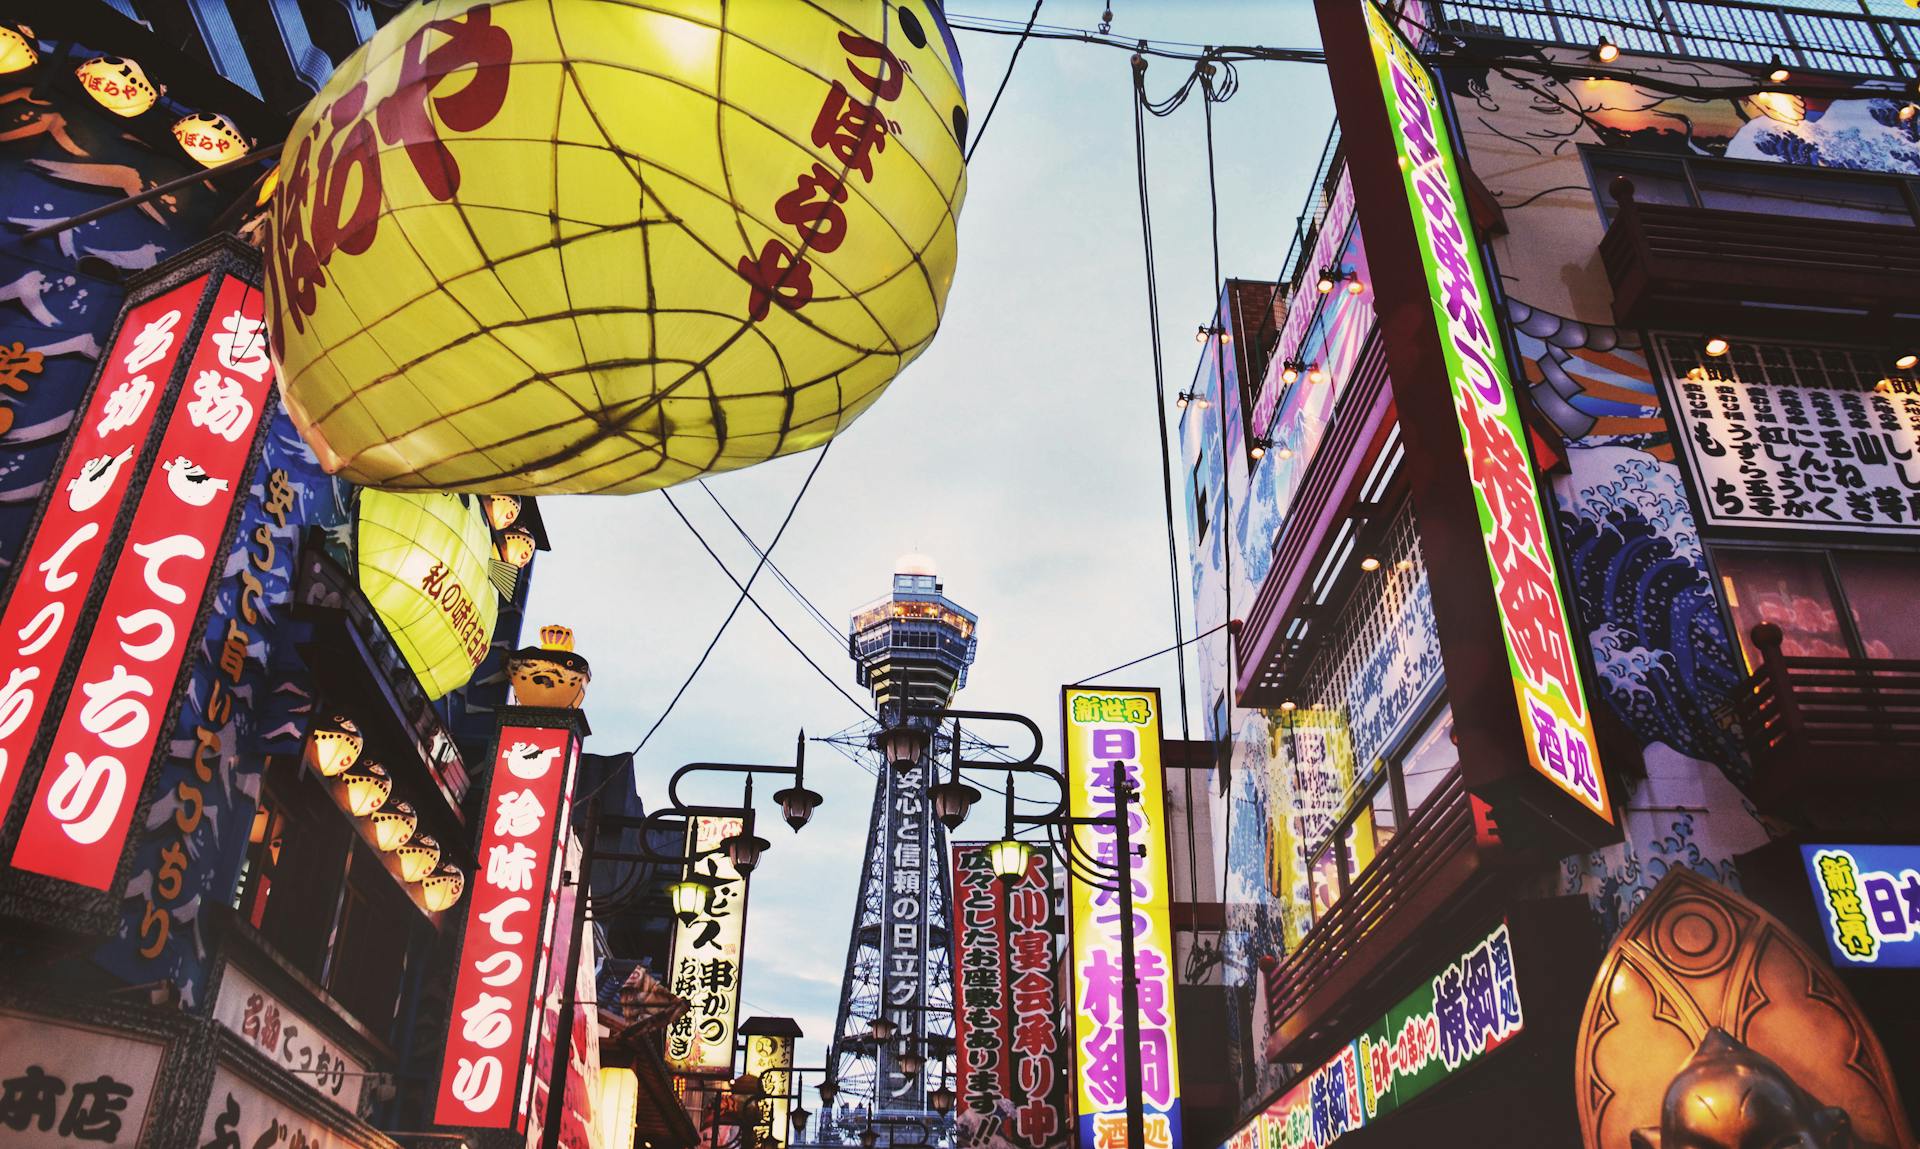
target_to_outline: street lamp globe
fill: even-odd
[[[877,1016],[872,1021],[870,1027],[870,1036],[877,1042],[884,1042],[890,1039],[897,1031],[896,1025],[889,1019],[883,1016]]]
[[[750,874],[758,865],[762,854],[771,844],[768,840],[745,832],[727,837],[721,844],[734,868],[743,876]]]
[[[955,1090],[943,1085],[936,1088],[929,1093],[929,1104],[936,1113],[947,1114],[953,1110],[956,1100]]]
[[[973,805],[979,801],[982,795],[978,789],[963,782],[952,780],[929,786],[927,793],[935,816],[950,830],[957,829],[967,818]]]
[[[989,858],[994,872],[997,876],[1011,881],[1026,875],[1033,852],[1031,844],[1010,837],[988,845]]]
[[[828,1078],[819,1083],[817,1090],[823,1105],[832,1106],[838,1094],[838,1085],[833,1079]]]
[[[804,1133],[811,1115],[809,1111],[802,1106],[796,1105],[790,1110],[790,1118],[796,1131]]]
[[[707,883],[690,878],[674,882],[668,886],[667,891],[672,909],[676,915],[692,917],[705,911],[711,891]]]
[[[814,812],[823,802],[822,795],[798,784],[776,792],[772,797],[780,804],[784,819],[796,833],[809,822]]]
[[[912,1078],[918,1075],[924,1067],[924,1057],[916,1050],[909,1047],[901,1051],[896,1059],[896,1063],[901,1073],[908,1078]]]

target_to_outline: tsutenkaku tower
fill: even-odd
[[[953,993],[945,829],[933,816],[925,795],[944,741],[930,712],[946,705],[963,685],[976,651],[976,616],[946,598],[930,558],[910,554],[898,562],[890,594],[853,612],[848,642],[859,682],[871,690],[880,726],[871,743],[881,758],[831,1056],[845,1108],[871,1105],[875,1113],[927,1114],[927,1092],[941,1082],[935,1067],[951,1044]],[[899,1057],[908,1048],[925,1056],[928,1068],[912,1077],[901,1072]],[[890,1040],[877,1043],[870,1035],[873,1019],[884,1016],[897,1030]]]

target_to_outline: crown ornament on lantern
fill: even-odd
[[[581,707],[591,675],[588,660],[574,651],[574,634],[570,627],[550,623],[540,628],[540,645],[517,650],[508,658],[507,669],[515,700],[519,705],[573,709]]]

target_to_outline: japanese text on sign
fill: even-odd
[[[95,582],[114,522],[133,488],[138,456],[159,413],[158,400],[181,352],[180,340],[207,282],[203,276],[130,309],[111,348],[105,358],[61,471],[48,486],[43,520],[20,560],[0,625],[4,667],[0,681],[0,809],[9,806],[32,745],[46,715],[50,692],[62,659],[80,634],[80,608]]]
[[[1171,894],[1166,843],[1158,691],[1070,688],[1063,689],[1064,752],[1070,814],[1110,820],[1108,825],[1085,828],[1090,853],[1106,867],[1120,867],[1116,814],[1126,817],[1133,855],[1125,860],[1133,903],[1131,923],[1123,922],[1116,893],[1070,880],[1079,1140],[1086,1149],[1158,1149],[1180,1145],[1180,1107],[1174,1013],[1174,957],[1169,920]],[[1140,1089],[1144,1104],[1146,1146],[1126,1146],[1127,1048],[1123,1037],[1121,932],[1129,927],[1133,933],[1138,1000]],[[1114,766],[1136,797],[1125,810],[1115,805]]]
[[[1229,1139],[1224,1149],[1328,1149],[1335,1141],[1390,1113],[1521,1032],[1524,1022],[1508,926],[1504,924],[1405,998]]]
[[[560,867],[556,865],[561,829],[566,825],[578,749],[571,733],[566,729],[508,725],[500,729],[490,792],[480,828],[479,871],[472,880],[436,1108],[436,1124],[523,1129],[528,1061],[533,1057],[535,996],[550,958]]]
[[[706,881],[710,892],[702,910],[679,917],[675,927],[669,987],[673,993],[688,1000],[691,1007],[672,1023],[666,1034],[666,1061],[674,1074],[723,1077],[731,1074],[740,1000],[744,928],[748,883],[722,851],[708,854],[688,866],[688,877]],[[695,818],[689,838],[690,854],[714,850],[726,839],[743,831],[739,818]]]
[[[925,957],[930,895],[930,851],[935,848],[930,812],[924,799],[925,767],[917,762],[905,770],[889,770],[884,781],[886,802],[881,879],[885,890],[881,952],[881,1007],[903,1036],[923,1032],[926,985]],[[883,1048],[876,1054],[886,1095],[908,1108],[916,1106],[925,1078],[901,1073],[891,1053]]]
[[[10,1149],[35,1149],[103,1144],[133,1145],[141,1142],[166,1047],[159,1042],[143,1040],[125,1033],[85,1028],[9,1012],[0,1012],[0,1140]]]
[[[1542,776],[1600,818],[1612,820],[1569,620],[1522,423],[1478,245],[1458,191],[1460,178],[1447,129],[1438,117],[1433,76],[1376,7],[1363,4],[1388,115],[1392,128],[1467,460],[1530,764]]]
[[[1836,966],[1920,967],[1920,846],[1804,845],[1801,849],[1831,958]]]
[[[224,556],[237,488],[245,484],[258,431],[270,411],[273,383],[258,289],[231,275],[221,281],[206,331],[189,334],[183,329],[154,337],[170,343],[176,333],[191,345],[187,385],[168,417],[154,471],[147,477],[70,694],[47,756],[47,764],[13,853],[16,867],[98,889],[108,889],[119,863],[133,811],[153,758],[216,558]],[[136,336],[134,363],[165,354],[162,342],[141,343]],[[117,407],[102,421],[119,422]]]
[[[1792,530],[1920,532],[1920,384],[1849,371],[1862,358],[1836,348],[1793,348],[1790,362],[1819,357],[1823,381],[1844,382],[1852,374],[1861,387],[1799,386],[1744,377],[1765,370],[1736,361],[1681,367],[1685,350],[1680,340],[1662,339],[1671,366],[1663,374],[1676,423],[1675,436],[1685,451],[1706,525]]]
[[[368,1067],[340,1050],[308,1019],[292,1010],[237,966],[229,965],[223,973],[213,1010],[214,1020],[242,1038],[246,1044],[289,1071],[290,1077],[351,1112],[357,1110]]]

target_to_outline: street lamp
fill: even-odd
[[[781,805],[784,819],[796,833],[809,822],[814,812],[824,799],[820,794],[804,786],[804,762],[805,736],[803,728],[798,735],[796,751],[796,762],[793,786],[775,792],[773,799]]]
[[[897,1031],[896,1024],[883,1015],[874,1017],[871,1023],[869,1033],[872,1039],[878,1042],[885,1042],[891,1039]]]
[[[917,1076],[924,1067],[924,1057],[912,1044],[906,1044],[896,1058],[896,1064],[903,1076],[910,1079]]]
[[[1015,787],[1013,779],[1009,774],[1007,791],[1006,818],[1003,839],[988,845],[989,861],[997,877],[1009,883],[1019,880],[1028,872],[1033,851],[1032,846],[1015,838]]]
[[[948,780],[928,787],[928,799],[935,815],[949,830],[957,829],[966,819],[972,806],[983,797],[978,789],[965,783],[960,776],[961,762],[961,745],[959,724],[956,719],[952,740],[952,771]]]
[[[822,1104],[831,1107],[837,1097],[839,1090],[837,1083],[833,1078],[829,1077],[822,1080],[817,1088]]]
[[[956,1100],[956,1092],[944,1084],[929,1092],[929,1103],[935,1112],[944,1115],[949,1113],[953,1110]]]
[[[696,877],[688,877],[670,884],[666,889],[673,912],[676,916],[695,917],[706,909],[712,893],[711,881]]]

